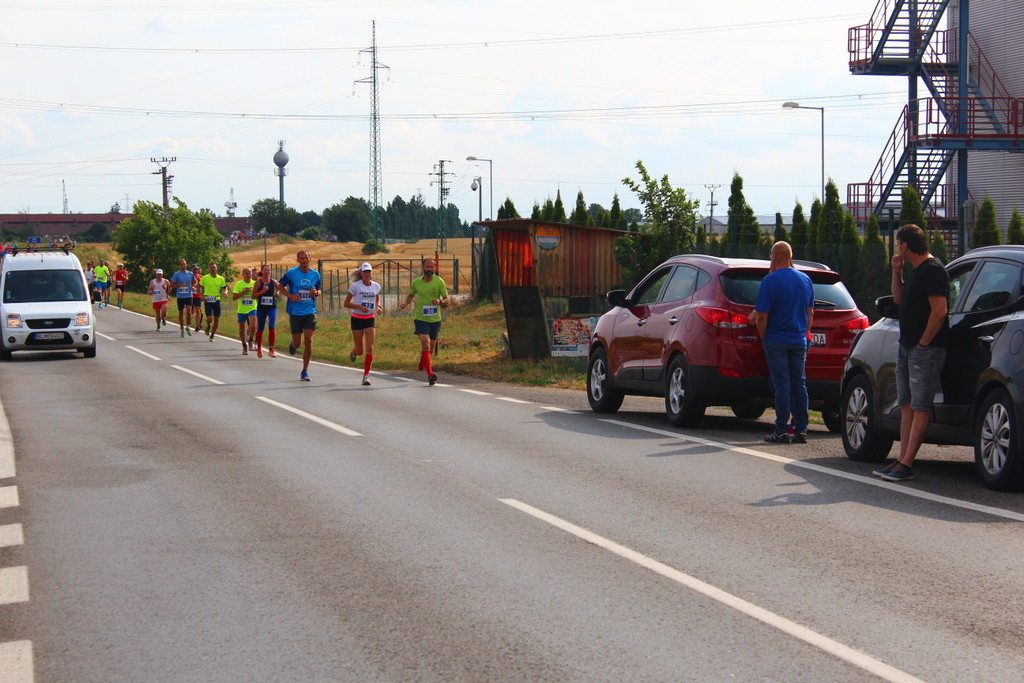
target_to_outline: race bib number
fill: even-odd
[[[243,306],[246,307],[251,306],[253,302],[253,298],[249,298],[243,297],[241,300]]]
[[[274,301],[274,296],[264,296],[260,298],[260,304],[266,306],[273,305]]]
[[[205,296],[205,301],[209,303],[213,303],[217,301],[217,297],[215,296]]]
[[[302,301],[306,301],[311,299],[311,294],[309,289],[300,289],[298,292],[299,299]]]
[[[122,286],[124,285],[124,281],[122,280],[117,280],[116,283],[117,286]]]
[[[438,306],[434,305],[424,305],[422,308],[422,316],[427,317],[434,316],[438,314],[439,310]]]
[[[362,305],[366,308],[372,313],[375,309],[375,302],[373,301],[364,301]]]

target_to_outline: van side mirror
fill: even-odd
[[[627,299],[625,290],[612,290],[606,293],[606,302],[612,307],[629,307],[629,303]]]
[[[875,302],[876,310],[880,317],[886,318],[899,319],[900,305],[895,303],[891,295],[887,295],[877,298]]]

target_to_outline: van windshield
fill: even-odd
[[[3,283],[3,302],[8,303],[19,303],[65,301],[86,301],[87,298],[82,277],[78,270],[39,270],[9,271]]]

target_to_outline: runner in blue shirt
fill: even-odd
[[[197,282],[194,274],[188,270],[186,259],[179,259],[179,270],[170,277],[171,289],[175,292],[178,310],[178,318],[181,331],[180,337],[191,336],[191,312],[193,293],[193,288]]]
[[[298,266],[291,269],[282,276],[279,283],[287,300],[286,311],[289,315],[292,339],[289,345],[289,354],[295,355],[299,344],[303,343],[303,365],[299,380],[309,381],[308,368],[312,352],[312,338],[316,328],[316,297],[320,294],[321,278],[318,272],[310,268],[311,255],[308,250],[302,250],[297,253]]]

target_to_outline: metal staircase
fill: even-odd
[[[966,149],[1019,149],[1024,118],[1024,101],[1012,98],[975,39],[968,34],[967,97],[960,97],[961,66],[957,57],[958,30],[937,30],[949,0],[879,0],[868,24],[849,29],[850,72],[867,75],[899,75],[911,78],[911,99],[904,108],[867,183],[857,183],[848,185],[848,209],[859,224],[864,224],[872,213],[878,215],[890,207],[899,211],[902,187],[915,187],[930,218],[943,221],[956,216],[959,199],[954,185],[942,183],[957,152]],[[930,98],[913,99],[917,77],[926,85]]]

